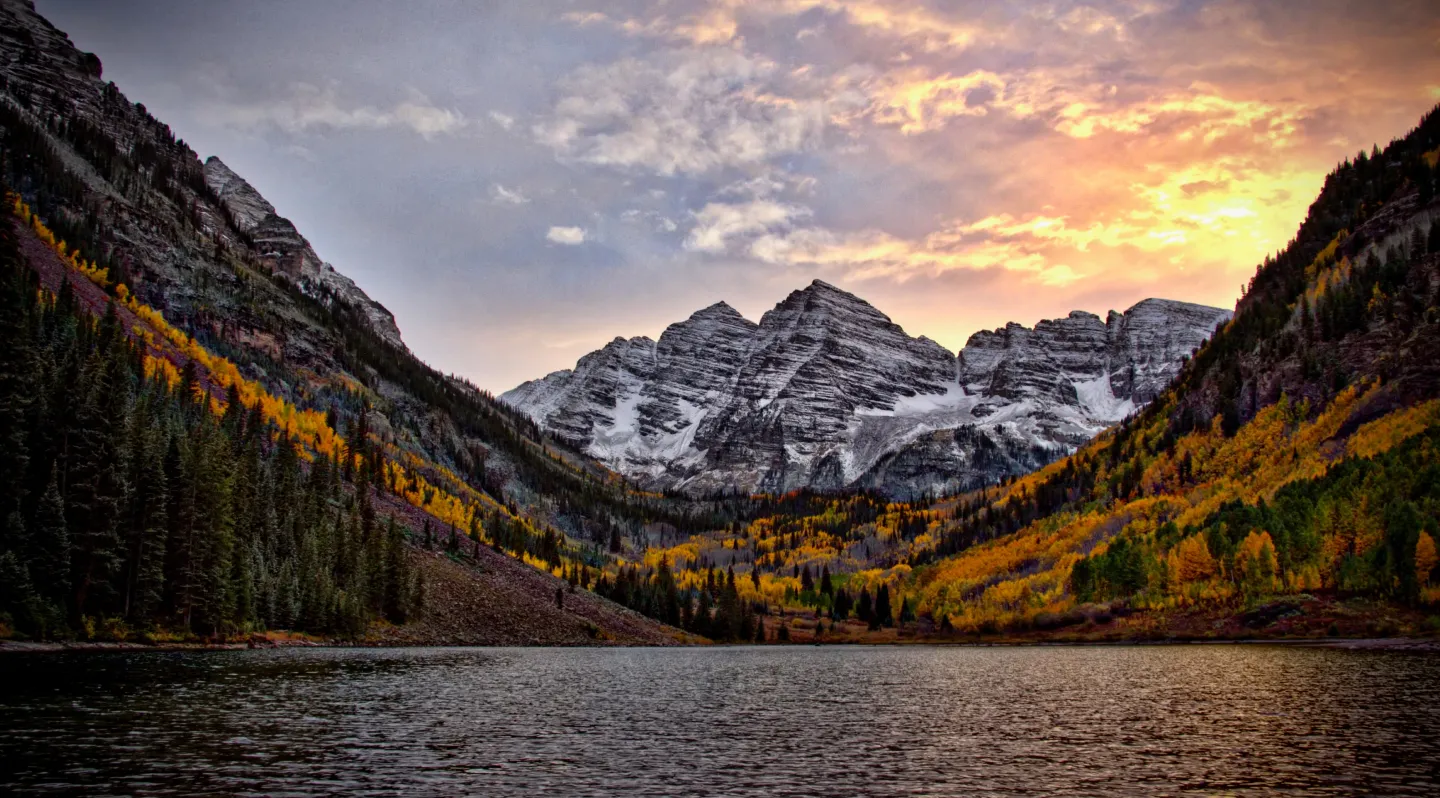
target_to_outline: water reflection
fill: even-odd
[[[706,795],[1261,794],[1265,793],[1435,795],[1440,764],[1440,658],[1400,653],[1256,647],[1126,647],[1122,648],[796,648],[683,650],[435,649],[47,655],[0,658],[0,792],[114,794],[423,794]]]

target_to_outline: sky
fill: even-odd
[[[1294,1],[1025,3],[894,0],[672,0],[376,1],[38,0],[38,10],[104,63],[104,74],[202,155],[218,155],[294,222],[320,255],[394,312],[408,346],[429,363],[497,392],[563,367],[617,336],[650,335],[721,299],[752,319],[818,277],[865,298],[910,332],[958,350],[973,331],[1086,311],[1102,314],[1153,296],[1231,307],[1260,261],[1290,240],[1329,170],[1346,157],[1404,134],[1440,99],[1440,19],[1429,2]]]

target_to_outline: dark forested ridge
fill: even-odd
[[[182,456],[202,442],[228,454],[211,471],[222,476],[249,462],[264,493],[276,485],[319,492],[310,499],[267,495],[279,510],[256,510],[272,528],[301,526],[342,549],[333,585],[316,585],[301,616],[265,604],[287,590],[280,605],[297,598],[279,574],[288,567],[307,580],[298,539],[262,557],[270,587],[224,592],[219,615],[185,597],[161,596],[186,608],[180,617],[195,631],[242,627],[246,619],[318,630],[354,629],[358,618],[404,618],[404,590],[393,589],[388,610],[372,594],[384,568],[366,559],[378,555],[363,493],[335,487],[335,475],[309,461],[346,450],[359,462],[378,461],[369,471],[372,486],[390,501],[410,505],[397,523],[417,540],[458,538],[485,544],[549,570],[594,571],[637,546],[651,528],[663,534],[718,525],[717,507],[637,492],[602,468],[551,444],[529,421],[462,380],[441,374],[380,333],[367,318],[368,308],[288,269],[253,239],[205,180],[200,159],[166,126],[103,79],[99,58],[79,51],[27,3],[5,0],[0,5],[0,175],[44,229],[72,281],[92,280],[114,300],[123,319],[144,312],[148,334],[170,352],[135,353],[127,390],[110,399],[110,413],[154,413],[156,447],[175,441]],[[235,441],[218,444],[204,427],[203,414],[177,410],[156,396],[155,379],[144,362],[146,356],[167,361],[224,404],[226,387],[241,386],[248,407],[264,398],[268,438],[254,424],[223,427],[252,441],[253,454]],[[66,619],[71,632],[87,618],[139,618],[124,589],[80,592],[57,604],[62,589],[32,579],[30,585],[51,603],[26,618]],[[30,468],[49,454],[22,455],[27,481],[11,488],[24,516],[36,512],[47,485]],[[83,397],[93,375],[9,375],[11,388],[41,380],[50,388]],[[107,542],[100,541],[90,574],[134,582]],[[47,338],[42,345],[14,340],[47,356],[85,363],[95,354]],[[299,462],[291,463],[276,431],[296,424],[323,437],[299,443]],[[78,309],[104,318],[104,303],[86,290]],[[228,538],[212,554],[234,564]],[[117,452],[139,459],[128,440],[113,443]],[[220,516],[204,520],[224,526],[248,522]],[[123,474],[125,487],[140,484],[139,474]],[[167,413],[195,427],[174,427]],[[336,605],[313,613],[315,600]],[[63,471],[58,488],[70,502]],[[72,323],[84,329],[83,312]]]
[[[391,519],[377,519],[364,470],[345,481],[338,464],[322,457],[304,468],[299,450],[254,407],[247,409],[235,393],[219,416],[192,371],[173,384],[144,368],[144,346],[125,333],[114,308],[98,319],[80,309],[68,280],[56,295],[41,289],[35,273],[23,264],[9,222],[0,225],[0,458],[0,603],[20,631],[43,638],[79,631],[94,637],[96,622],[214,634],[286,627],[323,634],[358,636],[375,617],[402,624],[421,597],[422,585],[411,573],[401,529]]]

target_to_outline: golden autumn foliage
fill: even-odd
[[[1099,555],[1119,536],[1153,543],[1163,522],[1181,529],[1200,525],[1226,505],[1272,501],[1280,490],[1295,481],[1322,478],[1340,457],[1370,457],[1387,452],[1417,434],[1440,424],[1440,401],[1428,401],[1366,422],[1337,445],[1336,437],[1347,420],[1381,390],[1378,383],[1352,385],[1339,393],[1317,417],[1307,419],[1309,408],[1284,399],[1264,409],[1228,439],[1221,431],[1219,421],[1182,437],[1152,455],[1136,455],[1143,468],[1138,495],[1079,513],[1060,513],[1045,517],[1013,534],[975,546],[937,564],[915,571],[921,610],[964,630],[1031,622],[1043,613],[1063,613],[1076,605],[1068,586],[1071,570],[1083,555]],[[1366,555],[1384,542],[1381,509],[1361,499],[1347,505],[1331,504],[1316,509],[1321,540],[1319,558],[1282,573],[1274,540],[1268,530],[1253,530],[1240,541],[1232,557],[1218,559],[1201,533],[1182,536],[1160,552],[1157,570],[1136,600],[1139,606],[1162,607],[1228,599],[1239,591],[1256,596],[1282,589],[1301,591],[1333,586],[1346,559]],[[1007,496],[1023,495],[1066,466],[1065,459],[1014,483]],[[1416,570],[1437,565],[1434,540],[1426,533],[1416,551]],[[1132,430],[1133,439],[1142,442],[1164,433],[1167,414],[1161,412],[1149,427]],[[1106,435],[1075,456],[1101,457],[1112,444]],[[1102,465],[1098,477],[1102,482],[1110,473]]]
[[[78,249],[72,250],[45,225],[17,195],[11,194],[6,198],[14,215],[31,228],[35,235],[52,250],[70,268],[103,288],[109,288],[108,270],[82,258]]]
[[[1235,557],[1235,572],[1247,590],[1257,593],[1275,589],[1278,585],[1277,578],[1279,567],[1272,536],[1266,531],[1251,531],[1241,543]]]
[[[1437,552],[1436,544],[1432,536],[1427,532],[1421,532],[1416,545],[1415,562],[1417,580],[1422,587],[1428,585],[1435,567],[1440,560],[1440,556]]]
[[[1166,561],[1171,581],[1176,585],[1208,579],[1217,574],[1217,564],[1210,552],[1205,538],[1201,533],[1186,538],[1171,551]]]

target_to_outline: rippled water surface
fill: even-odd
[[[252,652],[6,655],[0,658],[0,793],[162,794],[705,795],[1254,794],[1258,793],[1440,795],[1440,657],[1400,653],[1241,646],[1093,648],[733,648],[662,650],[505,649],[291,650]]]

